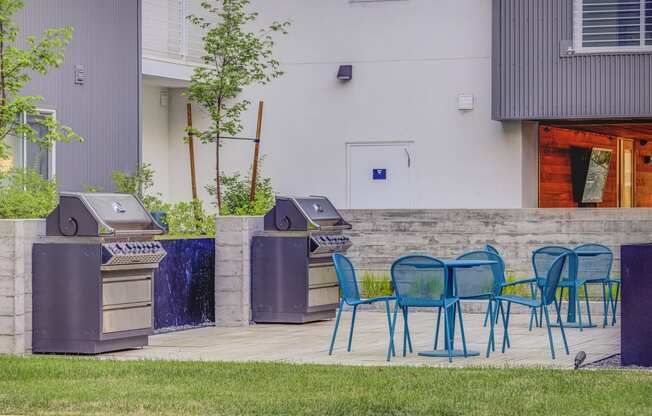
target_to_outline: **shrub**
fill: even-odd
[[[393,295],[393,290],[390,277],[387,273],[383,273],[377,274],[371,271],[365,271],[362,276],[359,282],[361,293],[362,296],[366,298],[389,296]]]
[[[253,203],[250,199],[250,194],[251,180],[250,176],[245,177],[237,173],[231,176],[221,176],[221,200],[220,215],[227,216],[247,216],[264,215],[272,208],[275,202],[275,198],[270,178],[257,177],[256,188],[256,193]],[[216,189],[215,185],[210,185],[205,188],[211,196],[215,197],[216,193]]]
[[[165,211],[167,214],[166,220],[169,228],[169,234],[176,236],[214,236],[215,230],[215,216],[207,214],[203,208],[201,201],[195,200],[191,202],[181,202],[175,205],[170,206],[169,210]]]
[[[55,208],[58,203],[58,194],[56,182],[52,180],[43,179],[35,170],[13,169],[4,174],[0,173],[0,218],[22,219],[29,218],[44,218]]]

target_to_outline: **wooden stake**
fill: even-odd
[[[257,175],[260,143],[262,126],[262,121],[264,105],[264,101],[260,101],[258,108],[258,113],[256,134],[256,138],[252,171],[252,179],[250,195],[250,201],[253,202],[255,198],[256,190]]]
[[[195,159],[194,156],[194,142],[192,133],[189,133],[188,138],[189,154],[190,160],[191,180],[192,196],[193,200],[198,199],[196,183]],[[189,129],[193,128],[192,127],[192,108],[191,103],[187,103],[187,124]]]

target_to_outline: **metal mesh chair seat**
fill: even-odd
[[[498,296],[496,299],[500,301],[505,301],[515,303],[526,306],[533,307],[538,307],[541,305],[540,301],[536,299],[513,295],[509,295],[507,296]]]

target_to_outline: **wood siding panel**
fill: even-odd
[[[539,208],[563,208],[578,207],[577,203],[573,201],[572,190],[570,152],[570,146],[589,147],[599,147],[611,149],[613,153],[608,177],[604,193],[603,202],[596,206],[601,207],[617,207],[617,139],[604,135],[589,132],[544,126],[540,126],[539,135]]]

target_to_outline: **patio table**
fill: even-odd
[[[577,320],[576,310],[577,290],[575,287],[569,287],[569,295],[567,317],[564,327],[567,328],[579,328],[580,326]],[[592,257],[605,254],[605,251],[576,251],[575,254],[579,257]],[[592,328],[598,326],[595,324],[582,323],[582,328]],[[576,271],[569,280],[577,280],[577,271]],[[560,325],[556,323],[551,323],[551,326],[557,327]]]
[[[441,260],[447,267],[447,290],[446,297],[454,297],[454,268],[469,268],[497,264],[497,261],[487,260]],[[453,309],[449,307],[448,314],[448,319],[450,323],[450,333],[444,335],[445,348],[451,347],[453,356],[464,356],[464,350],[454,350],[454,338],[456,315]],[[430,350],[417,353],[419,356],[436,357],[448,357],[448,353],[447,349],[441,350]],[[480,352],[467,350],[466,356],[478,356]],[[425,265],[414,263],[413,266],[418,268],[422,266],[427,267],[431,267],[431,265]]]

